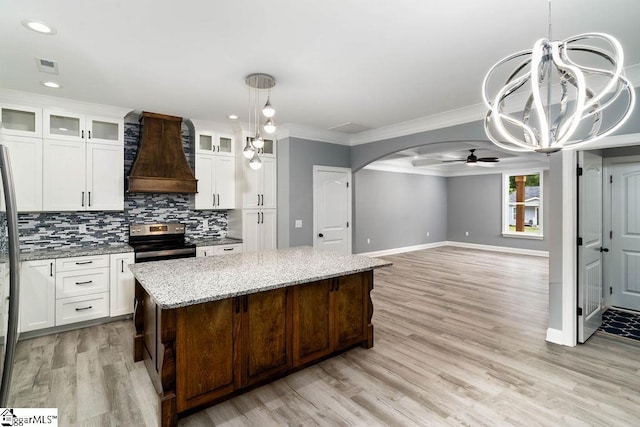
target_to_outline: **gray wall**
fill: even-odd
[[[359,253],[404,247],[447,240],[447,178],[440,177],[377,171],[364,169],[354,174],[355,188],[355,215],[354,252]],[[370,243],[366,243],[369,237]]]
[[[549,233],[547,229],[549,206],[546,199],[549,189],[549,173],[543,173],[543,229],[544,239],[540,240],[520,238],[502,237],[502,174],[449,177],[447,191],[447,209],[448,213],[447,230],[447,240],[452,241],[544,251],[548,250],[548,239]],[[469,236],[464,235],[468,230]]]
[[[350,151],[351,147],[347,146],[308,140],[291,137],[285,141],[279,142],[278,148],[285,147],[283,152],[278,151],[278,248],[307,245],[313,245],[313,165],[318,165],[340,167],[350,167]],[[302,228],[298,229],[294,228],[296,220],[302,220]],[[284,177],[288,174],[287,182],[283,182]]]

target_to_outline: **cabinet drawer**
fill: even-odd
[[[86,296],[82,296],[60,299],[56,301],[56,326],[109,316],[109,292]]]
[[[56,297],[57,299],[97,293],[100,292],[107,292],[109,289],[109,268],[97,268],[95,269],[88,269],[80,271],[70,271],[58,272],[56,275]]]
[[[109,268],[109,255],[101,255],[97,256],[88,256],[65,258],[56,259],[56,272],[68,271],[72,271],[105,267]]]
[[[214,246],[214,254],[219,255],[237,253],[242,252],[242,244],[232,244],[228,245],[224,245]]]

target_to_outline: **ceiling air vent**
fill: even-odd
[[[360,132],[371,129],[371,128],[366,126],[351,122],[347,122],[329,128],[329,130],[351,134],[359,133]]]
[[[49,60],[38,58],[36,58],[36,62],[38,70],[39,71],[45,73],[58,75],[58,65],[56,62]]]

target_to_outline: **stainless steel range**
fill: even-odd
[[[134,248],[135,258],[136,263],[161,260],[192,257],[196,257],[196,246],[185,242],[185,224],[179,223],[166,223],[162,224],[132,224],[129,228],[129,245]]]

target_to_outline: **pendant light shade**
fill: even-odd
[[[256,151],[255,150],[251,145],[251,144],[248,139],[243,150],[243,155],[247,160],[251,159],[254,155]]]
[[[268,97],[266,102],[262,110],[263,115],[268,118],[272,118],[275,114],[275,110],[271,104],[270,101],[270,97]]]
[[[263,127],[264,131],[269,134],[271,134],[275,132],[276,131],[276,127],[272,119],[270,118],[268,118]]]
[[[256,170],[260,169],[262,166],[262,161],[257,154],[257,152],[254,152],[254,154],[250,161],[249,160],[249,165],[251,169]]]
[[[255,137],[252,143],[255,148],[260,149],[264,147],[264,140],[259,132],[258,132]]]

